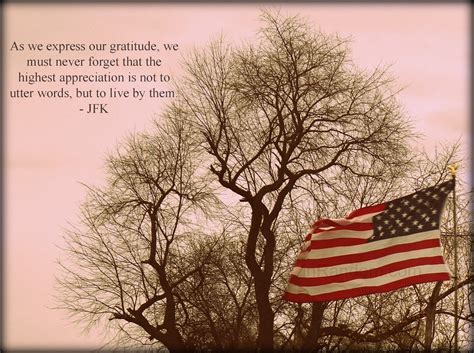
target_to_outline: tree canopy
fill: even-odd
[[[301,18],[262,13],[263,25],[255,42],[238,46],[231,45],[220,39],[190,53],[185,64],[186,74],[178,88],[178,96],[150,132],[134,134],[107,159],[107,186],[100,188],[89,187],[89,196],[82,206],[81,223],[66,235],[66,262],[62,263],[63,274],[58,283],[61,306],[85,326],[103,323],[120,332],[121,344],[164,346],[170,351],[240,349],[307,351],[373,348],[429,349],[434,345],[451,345],[453,331],[449,329],[433,334],[434,321],[446,326],[453,315],[450,284],[424,284],[389,293],[330,302],[299,305],[282,301],[281,296],[303,236],[312,222],[321,217],[343,216],[345,212],[399,196],[404,192],[438,183],[447,178],[446,166],[457,158],[456,148],[448,149],[434,158],[414,152],[411,142],[416,135],[397,100],[395,84],[385,69],[377,68],[370,72],[359,70],[350,58],[349,43],[341,38],[315,31]],[[466,307],[458,318],[464,325],[472,321],[472,315]],[[468,288],[467,265],[462,270],[459,287]],[[446,219],[442,231],[448,236],[452,220]],[[464,205],[458,212],[465,220],[468,207]],[[466,220],[460,223],[464,234],[469,234]],[[450,250],[451,240],[446,236],[445,247]],[[466,291],[462,291],[461,300],[467,301]]]

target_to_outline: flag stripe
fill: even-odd
[[[326,239],[337,239],[341,237],[348,238],[360,238],[367,239],[373,234],[373,230],[363,231],[340,230],[336,230],[331,232],[331,231],[319,233],[311,233],[307,235],[305,241],[313,240]]]
[[[366,207],[359,209],[356,210],[350,213],[346,218],[349,219],[353,219],[353,218],[372,213],[380,212],[385,210],[386,208],[386,204],[378,204],[380,205],[375,205]]]
[[[343,247],[362,244],[366,244],[367,240],[363,238],[338,238],[334,239],[313,240],[305,250],[306,251],[318,249],[324,249],[338,247]]]
[[[358,263],[344,264],[333,266],[313,268],[294,267],[292,274],[301,277],[317,277],[345,273],[352,271],[368,270],[376,268],[400,261],[403,261],[415,258],[442,256],[441,247],[433,247],[430,248],[406,252],[407,253],[398,253],[386,256],[382,258]]]
[[[339,230],[348,230],[361,231],[372,230],[373,228],[373,223],[363,223],[355,222],[357,223],[352,223],[343,225],[339,224],[334,225],[329,229],[325,229],[320,227],[314,230],[313,233],[315,234],[325,232],[331,232]]]
[[[335,275],[323,277],[302,277],[291,275],[289,283],[300,286],[318,286],[333,283],[338,283],[345,282],[356,279],[364,279],[373,278],[397,271],[415,266],[428,265],[443,264],[443,256],[434,256],[432,257],[426,257],[407,259],[409,260],[400,261],[367,270],[346,272]]]
[[[353,263],[377,259],[392,254],[434,247],[439,247],[440,243],[439,239],[429,239],[407,244],[399,244],[384,248],[362,253],[337,256],[320,259],[298,259],[294,265],[298,267],[311,267],[316,268],[332,266],[347,263]]]
[[[343,290],[354,288],[364,287],[381,286],[405,278],[411,277],[415,275],[421,275],[445,272],[449,278],[449,275],[446,270],[446,264],[436,264],[434,265],[426,265],[420,266],[410,269],[405,269],[394,271],[387,275],[368,279],[355,279],[339,283],[336,284],[338,289]],[[291,283],[288,286],[287,291],[293,293],[306,293],[312,295],[318,295],[334,291],[335,284],[329,284],[317,286],[305,287],[298,286]]]
[[[325,219],[319,220],[312,225],[311,229],[319,228],[320,227],[324,227],[324,223],[326,226],[337,225],[343,225],[355,223],[363,223],[370,222],[374,216],[382,212],[383,212],[383,210],[379,210],[377,211],[365,214],[362,214],[349,219],[350,218],[329,219]]]
[[[313,295],[305,293],[294,293],[286,292],[283,297],[286,300],[294,302],[304,302],[327,301],[342,299],[364,295],[387,292],[411,285],[416,284],[437,281],[441,281],[450,280],[449,275],[445,272],[425,274],[405,278],[385,284],[377,286],[370,286],[334,291],[317,295]]]
[[[427,232],[415,233],[401,237],[391,238],[367,243],[365,238],[363,239],[366,244],[350,246],[342,246],[339,248],[317,248],[313,249],[309,252],[305,252],[301,253],[298,259],[320,259],[332,257],[336,254],[338,255],[358,254],[374,250],[386,248],[395,245],[412,243],[423,240],[434,239],[439,239],[440,230],[432,230]],[[312,246],[312,243],[308,243],[307,246]]]

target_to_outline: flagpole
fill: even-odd
[[[454,341],[454,352],[458,352],[458,310],[458,292],[457,288],[458,282],[458,257],[457,234],[457,227],[456,204],[456,174],[458,167],[457,165],[450,165],[448,167],[452,177],[454,185],[453,186],[453,235],[454,239],[453,243],[454,249],[454,285],[455,289],[454,294],[454,328],[455,332]]]

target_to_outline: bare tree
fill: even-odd
[[[209,350],[248,350],[253,348],[256,324],[255,302],[253,298],[253,280],[242,261],[244,252],[242,237],[237,233],[224,232],[218,237],[212,237],[216,249],[210,263],[201,270],[186,280],[186,286],[179,287],[179,295],[188,313],[188,321],[183,330],[188,340],[195,342],[196,347]]]
[[[354,209],[386,201],[447,179],[446,165],[457,158],[455,148],[435,158],[417,154],[410,143],[415,135],[396,100],[392,80],[383,68],[363,73],[350,60],[348,43],[340,38],[314,31],[298,17],[285,17],[263,13],[263,25],[256,43],[233,47],[220,40],[191,54],[186,63],[187,74],[179,88],[179,96],[150,133],[135,134],[107,159],[107,185],[89,189],[89,196],[82,208],[81,223],[66,235],[66,260],[59,283],[61,305],[79,322],[92,325],[103,321],[120,332],[123,343],[166,347],[169,351],[234,349],[270,351],[276,348],[292,351],[342,351],[346,349],[430,349],[452,343],[453,331],[434,332],[435,325],[446,325],[453,319],[452,284],[423,284],[393,292],[325,303],[297,304],[285,302],[281,298],[294,259],[309,225],[317,218],[339,217]],[[461,266],[461,299],[467,303],[468,266]],[[443,225],[444,241],[449,262],[451,221],[449,217]],[[460,208],[462,232],[469,233],[467,201]],[[457,318],[463,331],[474,316],[465,308]]]
[[[168,124],[158,128],[154,134],[140,134],[132,136],[125,146],[109,157],[107,164],[107,185],[104,189],[90,188],[88,200],[82,208],[82,225],[66,235],[68,259],[73,263],[62,264],[64,273],[58,284],[61,292],[62,307],[68,309],[76,319],[93,324],[107,316],[110,321],[119,321],[120,329],[135,339],[145,336],[151,340],[159,341],[171,351],[188,348],[179,328],[181,318],[177,316],[178,304],[175,292],[188,278],[201,270],[212,252],[212,247],[190,250],[197,246],[192,241],[200,235],[195,225],[199,220],[199,212],[203,213],[214,199],[204,174],[200,169],[200,160],[195,151],[189,131],[177,120],[168,120]]]
[[[337,177],[337,172],[349,172],[355,175],[378,178],[385,177],[380,171],[387,167],[398,168],[406,164],[407,140],[410,136],[409,126],[394,98],[386,72],[380,68],[368,74],[357,70],[350,60],[346,41],[313,31],[297,17],[284,18],[265,13],[259,42],[233,49],[220,41],[190,56],[186,66],[188,73],[181,92],[183,108],[187,113],[189,123],[202,135],[202,145],[212,157],[211,170],[222,186],[237,194],[251,209],[247,239],[245,261],[255,281],[255,295],[259,319],[257,346],[263,350],[272,350],[274,342],[274,310],[270,299],[277,241],[275,229],[280,213],[292,190],[305,180],[311,178],[320,182]],[[373,159],[374,163],[369,170],[364,160]],[[257,245],[260,240],[265,244],[260,255]]]

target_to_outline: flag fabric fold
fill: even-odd
[[[444,205],[448,195],[454,188],[454,179],[385,203],[355,210],[343,219],[322,219],[314,223],[296,260],[283,299],[294,302],[306,302],[329,301],[377,293],[381,293],[420,283],[449,280],[450,272],[445,263],[442,254],[439,225]]]

